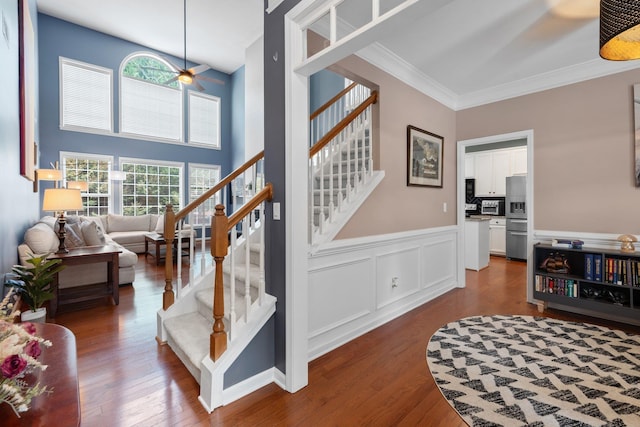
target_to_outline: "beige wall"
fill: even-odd
[[[640,73],[636,70],[460,111],[457,114],[457,139],[462,140],[530,129],[534,130],[534,228],[540,230],[640,234],[640,188],[634,187],[633,84],[640,82]]]
[[[376,153],[379,157],[379,169],[385,171],[385,178],[336,237],[340,239],[397,232],[443,226],[456,224],[456,119],[455,112],[359,58],[352,56],[340,62],[339,66],[379,86],[379,139]],[[410,187],[406,186],[407,174],[407,128],[409,124],[444,137],[443,172],[443,188],[419,187]],[[447,212],[443,213],[443,203],[447,203]]]

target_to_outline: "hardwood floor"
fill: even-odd
[[[76,311],[58,313],[55,322],[71,329],[76,336],[83,426],[362,426],[462,426],[466,425],[442,397],[429,373],[426,362],[426,345],[433,332],[446,323],[466,316],[486,314],[515,314],[538,315],[536,307],[525,302],[526,263],[492,257],[490,267],[479,272],[466,271],[467,288],[454,290],[311,362],[309,366],[309,385],[293,395],[272,384],[244,398],[207,414],[198,401],[199,386],[168,346],[159,346],[155,341],[157,309],[161,308],[164,266],[156,266],[153,258],[140,257],[137,267],[135,285],[120,288],[120,306],[111,306],[102,301]],[[640,328],[601,321],[558,311],[548,310],[546,316],[615,326],[630,332],[640,333]]]

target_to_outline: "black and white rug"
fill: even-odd
[[[570,322],[541,317],[521,316],[479,316],[462,319],[448,324],[438,330],[431,338],[427,348],[427,360],[429,368],[444,397],[470,426],[640,426],[640,336],[589,324]]]

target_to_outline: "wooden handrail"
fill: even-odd
[[[341,91],[320,107],[310,115],[310,120],[313,120],[315,118],[328,108],[339,99],[347,93],[358,84],[354,82]]]
[[[194,200],[177,213],[175,215],[175,220],[178,221],[184,219],[192,211],[201,204],[227,185],[236,178],[264,157],[264,151],[261,151],[238,168],[233,171],[213,187]]]
[[[272,198],[273,192],[271,183],[266,183],[265,187],[240,208],[229,217],[228,218],[228,231],[232,229],[236,225],[247,215],[253,210],[261,203],[265,201],[270,201]]]
[[[373,91],[372,94],[347,116],[343,119],[332,129],[316,143],[310,148],[309,155],[310,158],[316,154],[346,127],[350,123],[370,105],[377,102],[378,91]]]

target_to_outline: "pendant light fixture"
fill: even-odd
[[[603,59],[620,61],[627,60],[640,59],[640,1],[636,0],[601,0],[600,5],[600,55]]]

